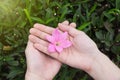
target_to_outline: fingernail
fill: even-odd
[[[35,23],[34,26],[35,27],[39,24],[37,23]]]
[[[61,23],[58,23],[58,25],[61,25]]]
[[[63,26],[65,24],[60,23],[60,26]]]

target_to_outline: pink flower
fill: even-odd
[[[47,36],[47,39],[50,43],[48,47],[48,51],[51,52],[56,52],[56,51],[60,53],[61,52],[63,51],[63,48],[67,48],[71,46],[72,44],[68,39],[68,33],[66,32],[62,33],[57,29],[55,29],[52,34],[52,36]]]

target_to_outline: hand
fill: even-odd
[[[27,63],[27,69],[26,76],[26,80],[34,80],[32,79],[37,80],[52,80],[59,70],[61,66],[61,63],[58,61],[44,54],[33,47],[33,43],[30,41],[28,41],[27,47],[25,53],[26,53]]]
[[[98,51],[99,53],[99,51],[96,45],[84,32],[76,30],[75,28],[68,26],[65,25],[60,23],[59,26],[58,24],[60,30],[64,32],[65,31],[66,31],[70,34],[69,36],[71,41],[73,45],[69,48],[63,50],[62,53],[58,54],[59,53],[49,53],[47,47],[48,49],[48,44],[49,44],[46,40],[46,36],[51,35],[51,34],[54,29],[43,25],[41,24],[35,25],[37,26],[33,27],[37,29],[31,29],[30,33],[31,33],[32,36],[34,36],[34,39],[35,40],[37,41],[35,42],[39,41],[39,44],[35,43],[35,45],[34,46],[39,50],[43,52],[48,55],[49,55],[58,60],[73,67],[85,70],[85,71],[89,69],[90,69],[90,65],[92,64],[94,57],[94,56]],[[32,38],[31,38],[30,39],[32,42],[33,40]]]
[[[61,31],[67,31],[69,34],[70,39],[73,45],[70,47],[66,49],[65,49],[60,53],[49,53],[47,49],[49,44],[46,39],[46,36],[51,35],[53,28],[48,27],[43,25],[39,25],[38,25],[34,27],[38,29],[35,29],[31,30],[31,34],[35,36],[37,36],[33,39],[40,41],[40,44],[36,43],[35,42],[34,47],[48,55],[64,63],[69,65],[70,66],[81,69],[85,71],[93,77],[94,79],[99,80],[117,80],[119,79],[119,75],[118,75],[120,72],[119,68],[118,68],[103,54],[99,51],[96,45],[84,32],[80,31],[77,30],[71,27],[67,26],[63,24],[59,24],[58,26]],[[109,65],[110,68],[108,70],[108,66],[107,69],[105,64]],[[42,29],[43,26],[44,26],[45,29]],[[103,72],[104,70],[104,75],[101,74],[103,74],[102,70]],[[112,74],[114,73],[115,75]],[[40,34],[42,35],[39,35]]]
[[[34,48],[33,45],[34,42],[38,42],[38,43],[41,41],[36,41],[38,40],[34,39],[34,36],[28,36],[33,39],[31,40],[33,41],[32,43],[29,39],[25,52],[26,53],[27,65],[27,69],[26,76],[26,80],[30,80],[28,79],[33,80],[33,79],[40,80],[52,80],[55,76],[59,70],[61,66],[61,63],[58,61],[54,59],[49,56],[48,56]],[[70,23],[67,21],[65,21],[61,24],[67,25]],[[73,23],[71,23],[70,26],[75,27],[77,26]]]

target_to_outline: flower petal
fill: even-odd
[[[52,34],[52,35],[55,39],[55,41],[59,41],[60,37],[59,36],[61,35],[59,30],[57,29],[55,29]]]
[[[68,37],[68,32],[65,32],[59,36],[60,38],[60,40],[66,40]]]
[[[56,49],[59,53],[63,51],[63,48],[59,46],[55,46]]]
[[[49,44],[48,49],[49,52],[55,52],[56,50],[55,51],[55,46],[53,44]]]
[[[72,44],[69,40],[66,40],[60,43],[62,44],[60,46],[64,48],[70,47]]]
[[[46,38],[49,42],[54,43],[55,42],[55,38],[52,36],[47,36]]]

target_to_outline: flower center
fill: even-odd
[[[56,44],[54,45],[59,46],[60,44],[60,42],[56,42]]]

